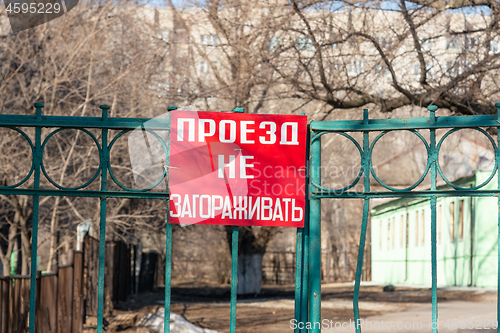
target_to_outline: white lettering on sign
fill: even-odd
[[[218,178],[224,178],[224,171],[225,167],[229,167],[229,178],[235,178],[235,168],[236,170],[235,163],[235,155],[229,155],[229,161],[226,165],[225,161],[225,156],[223,155],[218,155]]]
[[[264,129],[268,124],[269,126],[269,130],[265,132],[267,133],[265,134],[269,135],[269,139],[267,141],[265,136],[259,138],[260,143],[265,144],[274,144],[276,141],[276,124],[273,122],[265,121],[260,124],[259,128]]]
[[[253,168],[254,166],[254,164],[247,164],[246,160],[255,158],[253,157],[255,156],[246,156],[240,155],[240,178],[251,179],[255,178],[254,177],[253,175],[248,175],[246,171],[247,166],[248,167]]]
[[[184,135],[184,123],[188,123],[189,124],[188,129],[188,136],[189,134],[188,141],[193,142],[195,133],[190,129],[194,128],[195,124],[195,119],[191,119],[179,118],[178,121],[177,141],[183,141]]]
[[[235,143],[237,136],[237,123],[233,120],[221,120],[218,124],[212,119],[198,119],[197,123],[195,119],[189,118],[177,118],[177,141],[184,141],[187,132],[187,141],[192,142],[196,141],[195,134],[197,132],[197,142],[206,142],[206,138],[212,137],[216,134],[217,125],[219,130],[219,141],[223,143]],[[260,144],[276,144],[278,135],[280,138],[279,145],[299,145],[298,138],[298,122],[286,122],[282,124],[278,134],[276,123],[271,121],[264,121],[260,123],[258,127],[260,133],[256,133],[255,121],[239,121],[240,128],[239,135],[241,144],[255,144],[255,140],[249,138],[249,134],[257,134]]]
[[[204,142],[205,141],[205,137],[210,137],[214,135],[215,133],[216,126],[215,125],[215,121],[212,119],[199,119],[199,138],[200,142]],[[207,122],[209,124],[209,128],[208,132],[204,131],[206,130],[206,126]]]
[[[226,167],[229,168],[229,173],[228,178],[235,178],[236,174],[236,155],[229,155],[229,160],[227,164],[225,155],[218,155],[218,178],[224,178],[224,171]],[[239,155],[240,177],[238,178],[247,179],[253,179],[254,175],[247,174],[247,168],[253,168],[254,164],[247,163],[247,160],[255,158],[252,156],[247,156]]]
[[[250,133],[255,133],[255,129],[251,129],[247,128],[247,125],[254,124],[256,123],[253,121],[241,121],[241,141],[242,145],[244,143],[252,144],[255,142],[252,140],[248,140],[247,138],[247,134]]]
[[[304,216],[303,208],[295,206],[296,200],[292,198],[278,198],[274,199],[270,197],[236,196],[205,195],[195,194],[182,196],[178,194],[171,194],[170,200],[172,200],[175,208],[170,213],[170,217],[191,218],[209,218],[213,218],[221,214],[221,219],[231,219],[235,220],[242,219],[255,219],[264,221],[288,221],[297,222],[302,220]]]
[[[223,120],[220,122],[219,131],[219,138],[220,142],[227,143],[231,143],[235,142],[236,136],[236,122],[232,120]],[[229,131],[226,131],[227,126],[225,125],[229,123]],[[229,133],[229,139],[226,138],[226,133]],[[199,140],[199,142],[205,142],[200,140]]]
[[[281,139],[280,144],[285,145],[297,145],[299,144],[297,140],[298,134],[298,124],[295,122],[286,122],[282,124],[281,131]],[[291,129],[291,139],[289,142],[287,139],[287,128],[290,127]]]

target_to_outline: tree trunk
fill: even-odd
[[[237,294],[255,294],[260,293],[261,289],[262,273],[262,260],[268,244],[272,237],[279,232],[279,228],[269,227],[239,227],[238,252],[238,283]],[[226,231],[230,252],[232,247],[232,226],[226,226]]]
[[[261,289],[262,273],[262,264],[263,254],[259,253],[246,255],[244,254],[238,256],[238,280],[237,293],[238,295],[249,294],[256,294],[260,293]]]

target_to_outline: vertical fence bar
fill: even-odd
[[[98,298],[97,329],[97,333],[102,333],[103,327],[104,303],[104,280],[105,258],[105,243],[106,221],[106,197],[103,193],[100,198],[100,225],[99,258],[98,281]],[[107,170],[109,163],[108,140],[108,129],[102,128],[102,145],[101,168],[101,192],[105,192],[107,189]],[[102,111],[102,120],[105,121],[108,117],[108,110],[110,107],[106,105],[101,105],[100,107]]]
[[[170,333],[170,321],[171,299],[171,273],[172,251],[172,226],[169,222],[169,197],[167,200],[166,233],[166,251],[165,274],[165,288],[164,321],[164,333]],[[170,142],[170,131],[169,134],[169,141],[167,146],[166,159],[166,167],[167,187],[166,189],[169,194],[169,172]],[[170,106],[166,110],[171,111],[178,109],[174,106]],[[169,130],[172,128],[170,123]]]
[[[361,275],[363,266],[364,252],[369,211],[369,198],[365,197],[363,209],[363,214],[358,252],[353,299],[353,308],[355,324],[355,329],[357,333],[361,332],[360,326],[358,324],[360,318],[359,313],[359,296]],[[370,174],[371,156],[369,138],[369,131],[363,131],[363,154],[361,163],[362,163],[364,182],[364,189],[365,193],[370,192]],[[363,109],[363,124],[368,125],[369,120],[368,113],[368,109]]]
[[[310,160],[309,148],[310,138],[310,125],[307,126],[306,153],[305,180],[305,196],[306,201],[304,215],[304,228],[297,229],[296,260],[295,296],[295,318],[298,323],[307,321],[308,305],[308,295],[307,291],[308,281],[307,276],[308,278],[308,246],[305,242],[306,236],[308,234],[309,216],[309,182]],[[301,329],[297,326],[294,333],[304,332],[305,328]]]
[[[321,331],[320,323],[321,321],[321,199],[312,197],[310,201],[309,238],[309,315],[308,321],[312,323],[313,327],[309,332],[316,333]],[[312,184],[321,184],[321,137],[311,138],[310,152],[311,156],[311,163],[310,176],[311,184],[310,193],[313,193]]]
[[[309,205],[310,207],[309,196],[306,202],[306,207],[308,214],[308,216],[305,221],[305,226],[303,231],[302,244],[303,262],[302,267],[301,278],[302,288],[300,297],[301,298],[300,321],[304,323],[308,321],[308,313],[309,305],[308,301],[309,293],[309,227],[310,223],[309,214]],[[301,333],[306,332],[306,328],[305,327],[300,330]]]
[[[39,207],[39,195],[38,193],[33,196],[33,209],[32,232],[31,264],[30,275],[30,300],[29,323],[29,333],[35,333],[35,328],[36,297],[36,286],[37,264],[38,229]],[[35,130],[35,152],[33,157],[34,171],[34,189],[39,191],[40,179],[40,167],[42,162],[43,154],[41,146],[41,127],[37,126]],[[43,103],[35,103],[34,105],[36,109],[36,117],[37,121],[41,121],[41,118]]]
[[[171,272],[172,250],[172,226],[169,222],[169,200],[167,200],[167,210],[166,243],[166,256],[165,279],[165,292],[164,327],[164,333],[170,333],[170,320],[171,298]]]
[[[236,315],[237,295],[238,261],[238,248],[239,228],[235,225],[232,232],[232,258],[231,281],[231,288],[230,311],[230,333],[236,333]],[[236,107],[232,112],[239,113],[243,113],[245,108]]]
[[[302,249],[303,228],[297,228],[296,239],[296,245],[295,274],[295,301],[294,318],[296,319],[297,323],[301,321],[301,295],[302,281],[303,259],[303,247]],[[296,333],[300,332],[298,326],[294,331]]]
[[[239,228],[234,225],[232,233],[232,258],[231,281],[231,289],[230,312],[230,333],[236,333],[236,314],[237,292],[237,288],[238,266],[238,246]]]
[[[437,333],[438,331],[437,284],[437,248],[436,225],[436,202],[437,198],[434,194],[431,198],[431,263],[432,285],[432,332]],[[435,129],[430,129],[430,154],[429,158],[431,165],[431,191],[435,191],[437,187],[437,171],[438,153],[436,149],[436,138]],[[431,122],[436,122],[435,113],[437,110],[437,106],[432,105],[427,108],[430,112],[430,118]]]
[[[497,323],[500,323],[500,192],[497,196],[498,225],[497,230],[498,233],[497,238],[498,238],[497,245],[497,305]],[[498,163],[500,163],[500,128],[497,126],[497,150],[495,156],[497,167],[497,187],[500,191],[500,167]],[[500,103],[496,103],[495,106],[497,109],[497,122],[500,122]],[[497,327],[497,332],[500,332],[500,327]]]

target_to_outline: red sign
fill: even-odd
[[[171,122],[169,184],[170,195],[169,222],[175,224],[216,224],[221,225],[258,226],[304,227],[305,199],[306,151],[307,120],[306,116],[182,111],[171,111]]]

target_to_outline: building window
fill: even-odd
[[[415,246],[418,246],[419,244],[419,215],[417,210],[415,213]]]
[[[405,245],[408,249],[409,245],[409,213],[407,213],[406,216],[406,226],[405,230],[406,232],[405,241]]]
[[[350,48],[357,48],[358,46],[358,42],[356,38],[352,37],[350,39],[349,37],[348,44]]]
[[[429,62],[426,65],[426,72],[428,75],[432,75],[434,72],[434,68],[433,63]]]
[[[417,77],[420,76],[421,73],[420,64],[419,65],[418,63],[413,65],[413,75]]]
[[[217,36],[213,35],[201,35],[200,40],[201,38],[201,44],[206,45],[214,45],[219,44],[219,41]]]
[[[458,38],[455,36],[449,36],[446,40],[446,49],[457,49],[459,47]]]
[[[333,70],[337,72],[342,70],[343,68],[343,64],[339,61],[334,61],[333,60],[332,65]]]
[[[404,246],[404,215],[401,215],[400,226],[400,247],[403,248]]]
[[[355,76],[359,75],[363,72],[364,68],[364,64],[362,60],[356,59],[352,59],[348,65],[348,73],[346,73],[350,76]]]
[[[460,200],[459,203],[459,227],[458,225],[459,231],[459,240],[463,240],[464,232],[464,200]]]
[[[421,213],[421,244],[423,245],[425,241],[425,210],[422,210]]]
[[[374,71],[377,76],[383,75],[389,77],[391,76],[391,74],[388,68],[385,64],[378,64],[374,66]]]
[[[450,204],[450,239],[452,242],[455,241],[455,222],[454,218],[455,208],[454,202],[453,202],[451,203]]]
[[[276,51],[279,47],[281,43],[281,38],[277,37],[271,37],[273,38],[269,41],[267,49],[269,51]]]
[[[375,39],[379,46],[383,49],[387,49],[391,47],[393,42],[391,37],[376,37]]]
[[[168,41],[169,39],[169,32],[170,34],[169,30],[164,30],[159,34],[159,38],[164,41]]]
[[[442,205],[440,205],[438,206],[437,219],[437,234],[438,242],[441,243],[442,235]]]
[[[489,54],[494,54],[498,52],[499,47],[499,43],[496,41],[491,41],[490,43]]]
[[[395,246],[395,234],[396,224],[395,217],[393,217],[392,226],[392,247],[394,250]]]
[[[476,48],[477,48],[478,44],[478,39],[475,37],[466,37],[465,40],[464,46],[466,50],[472,50]]]
[[[296,46],[297,50],[304,50],[313,51],[315,50],[313,44],[312,39],[303,37],[300,37],[297,41]]]
[[[425,51],[430,51],[432,48],[433,44],[432,40],[424,40],[421,45],[422,45],[422,49]]]
[[[208,63],[204,60],[200,62],[200,72],[203,73],[207,73],[208,71]]]
[[[382,243],[383,235],[383,222],[384,221],[380,220],[380,226],[379,231],[380,229],[379,242],[379,249],[382,250],[383,246],[383,241]]]
[[[455,76],[457,73],[457,64],[453,61],[447,61],[446,64],[446,73],[450,76]]]
[[[389,218],[388,221],[388,225],[387,242],[387,249],[390,249],[390,244],[391,228],[391,222]]]

